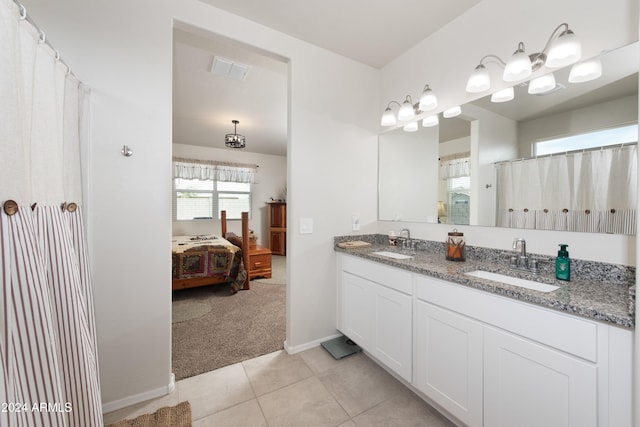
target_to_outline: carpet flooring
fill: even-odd
[[[176,381],[282,349],[285,338],[285,257],[274,257],[273,262],[274,275],[272,279],[255,279],[251,281],[251,289],[231,295],[229,285],[215,285],[183,290],[174,292],[173,300],[172,349],[172,367]]]

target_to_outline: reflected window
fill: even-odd
[[[447,180],[448,196],[448,202],[447,211],[448,223],[460,225],[469,225],[470,221],[470,176],[459,176],[461,177],[450,178]]]
[[[535,155],[538,156],[588,149],[638,142],[638,125],[634,124],[591,132],[578,134],[560,138],[556,138],[537,142],[534,145]]]

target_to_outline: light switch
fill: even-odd
[[[313,219],[311,218],[300,218],[299,223],[299,233],[302,234],[312,234],[313,232]]]

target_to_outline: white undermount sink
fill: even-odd
[[[479,270],[463,273],[470,276],[471,276],[503,283],[514,286],[521,287],[542,292],[551,292],[560,288],[557,286],[519,278],[486,271]]]
[[[374,255],[378,255],[387,257],[395,259],[408,259],[413,258],[413,256],[399,253],[395,252],[385,251],[377,251],[379,252],[375,252],[371,253]]]

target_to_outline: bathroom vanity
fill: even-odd
[[[591,276],[564,283],[557,281],[546,271],[537,277],[505,270],[500,253],[495,258],[470,256],[465,263],[448,262],[437,244],[430,249],[404,253],[374,240],[371,247],[352,249],[336,248],[338,289],[337,304],[337,329],[361,346],[369,355],[422,397],[462,425],[494,427],[531,426],[607,426],[616,427],[631,426],[632,358],[634,318],[629,305],[634,296],[629,278],[609,266],[597,265]],[[557,286],[556,290],[544,292],[464,274],[479,271],[491,271]],[[394,251],[404,256],[390,256]]]

